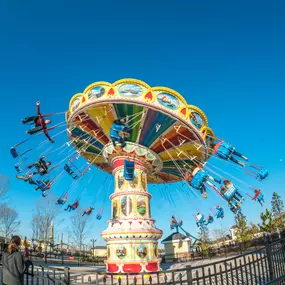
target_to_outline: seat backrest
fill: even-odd
[[[231,185],[229,189],[227,189],[227,190],[224,194],[223,196],[228,200],[230,200],[235,194],[237,190],[237,189],[233,184],[232,187]]]
[[[45,183],[40,180],[36,180],[36,182],[39,188],[43,191],[45,191],[49,189],[49,188]]]
[[[12,147],[10,150],[10,152],[13,158],[17,158],[19,155],[16,149],[17,148]]]

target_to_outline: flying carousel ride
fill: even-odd
[[[11,155],[18,160],[15,167],[18,174],[17,178],[29,183],[42,191],[44,197],[48,195],[58,177],[64,173],[73,179],[72,186],[58,198],[57,205],[64,205],[86,174],[90,177],[83,190],[73,203],[68,204],[66,211],[76,210],[88,187],[97,188],[99,183],[94,182],[92,174],[88,174],[92,165],[114,177],[114,192],[110,197],[112,205],[112,213],[106,230],[101,233],[102,237],[107,243],[107,257],[106,264],[108,272],[154,272],[159,270],[158,242],[163,232],[155,226],[155,220],[151,217],[150,204],[151,195],[148,191],[148,184],[164,185],[175,182],[181,182],[206,199],[209,191],[213,191],[224,201],[235,215],[240,215],[244,196],[232,181],[212,171],[207,163],[208,159],[213,156],[237,165],[256,180],[263,181],[268,175],[268,171],[262,166],[248,163],[248,158],[238,152],[233,145],[224,140],[216,138],[214,132],[208,126],[208,121],[204,113],[197,106],[188,105],[184,98],[174,90],[163,87],[151,87],[144,82],[133,79],[123,79],[112,84],[107,82],[96,82],[88,86],[83,93],[75,94],[72,98],[65,116],[69,141],[66,146],[62,146],[51,152],[65,151],[61,148],[73,146],[76,151],[56,164],[46,160],[47,154],[25,168],[27,172],[23,175],[18,175],[25,171],[20,167],[27,159],[26,155],[32,151],[21,146],[25,141],[19,143],[11,148]],[[38,101],[36,115],[22,120],[25,125],[28,121],[35,126],[26,133],[30,135],[43,132],[49,142],[54,143],[54,136],[50,136],[49,131],[60,126],[47,127],[52,121],[43,119],[46,115],[41,115]],[[211,223],[216,219],[222,219],[225,213],[224,208],[216,203],[215,209],[211,208],[207,220],[200,211],[194,216],[198,227]],[[105,192],[104,203],[108,193],[105,179],[90,206],[81,215],[91,216],[100,192]],[[264,199],[260,189],[253,188],[253,193],[246,194],[262,205]],[[196,241],[197,239],[182,228],[182,222],[177,222],[174,215],[170,226],[177,231],[181,230]],[[83,156],[87,164],[80,167],[77,160]],[[103,207],[95,214],[98,220],[102,219]],[[19,151],[19,145],[24,151]]]

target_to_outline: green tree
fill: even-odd
[[[265,212],[262,212],[260,218],[261,216],[262,223],[263,224],[259,225],[261,230],[265,232],[271,233],[275,230],[276,226],[276,221],[273,216],[273,213],[267,209],[266,208]]]
[[[241,243],[245,243],[248,241],[252,238],[250,230],[250,228],[247,224],[247,222],[246,217],[242,214],[237,216],[236,216],[235,220],[236,232],[235,232],[237,239],[237,241]]]
[[[272,196],[271,204],[272,208],[272,213],[275,220],[276,226],[277,227],[281,229],[284,229],[285,219],[284,204],[282,200],[281,201],[281,197],[278,193],[274,192]]]
[[[284,204],[282,200],[281,201],[281,197],[278,193],[274,192],[272,196],[271,204],[272,208],[272,213],[275,219],[280,217],[284,212]]]
[[[255,234],[259,233],[260,229],[259,228],[256,224],[250,223],[249,228],[250,233],[251,235],[255,235]]]
[[[199,244],[202,250],[206,253],[208,252],[210,240],[209,234],[209,230],[207,226],[204,224],[202,224],[198,233],[199,240]]]

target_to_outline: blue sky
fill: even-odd
[[[20,140],[25,138],[25,128],[19,120],[33,113],[35,101],[40,100],[44,112],[61,112],[66,110],[73,94],[83,91],[88,84],[101,80],[112,82],[127,77],[144,80],[150,85],[168,86],[180,92],[190,104],[197,105],[205,112],[216,135],[234,143],[238,150],[248,156],[252,162],[264,165],[270,170],[270,177],[261,185],[249,178],[235,168],[215,159],[208,162],[214,165],[249,184],[262,187],[268,206],[273,190],[284,196],[285,145],[284,120],[283,115],[285,104],[284,94],[285,88],[285,40],[284,35],[285,21],[283,15],[284,1],[167,1],[109,1],[21,1],[5,0],[0,3],[0,29],[1,33],[0,60],[1,111],[0,172],[10,177],[13,187],[9,194],[9,202],[19,213],[22,221],[21,232],[30,236],[29,226],[35,203],[40,197],[23,181],[16,181],[13,166],[14,162],[9,153],[9,148]],[[198,204],[201,210],[207,211],[218,200],[213,192],[207,200],[200,198],[181,198],[174,185],[167,188],[176,201],[176,207],[171,207],[163,200],[157,187],[149,187],[152,194],[152,215],[157,221],[157,226],[164,230],[164,238],[170,233],[167,217],[174,213],[184,219],[185,228],[195,235],[197,230],[191,214],[195,212]],[[89,221],[89,236],[98,237],[110,215],[110,204],[105,202],[105,214],[101,222],[92,217]],[[262,208],[248,199],[244,206],[244,212],[250,221],[257,222]],[[234,216],[227,210],[223,223],[217,222],[209,228],[230,227]],[[82,206],[88,207],[88,203],[100,186],[93,184],[82,200]],[[72,182],[65,176],[54,191],[58,194],[64,191],[64,185]],[[101,182],[106,175],[94,170]],[[64,213],[59,217],[68,223],[69,215]],[[58,146],[67,138],[63,135],[57,139]],[[41,138],[37,137],[29,144],[36,146]],[[63,117],[58,116],[53,121],[62,121]],[[59,231],[65,231],[64,227],[59,227]]]

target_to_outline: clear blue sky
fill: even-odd
[[[9,147],[25,137],[25,129],[19,120],[33,113],[35,101],[40,100],[44,112],[56,112],[65,111],[72,95],[83,90],[90,83],[101,80],[112,82],[121,78],[130,77],[141,79],[152,85],[168,86],[180,92],[190,104],[197,105],[205,112],[216,135],[231,142],[253,162],[264,165],[270,170],[270,176],[262,185],[268,207],[273,190],[284,195],[285,149],[284,117],[285,97],[285,36],[284,1],[150,1],[108,1],[85,0],[81,1],[24,1],[2,0],[0,6],[0,29],[1,33],[0,60],[1,112],[0,171],[10,177],[13,187],[9,195],[10,205],[16,208],[22,221],[21,232],[30,236],[29,226],[35,203],[39,197],[27,184],[14,178],[13,161],[9,153]],[[182,199],[175,191],[175,186],[168,186],[179,208],[172,208],[163,201],[157,188],[149,187],[153,195],[152,213],[158,227],[163,229],[165,238],[170,232],[167,217],[174,213],[184,219],[185,228],[195,234],[197,230],[191,214],[195,212],[198,204],[201,210],[207,211],[218,199],[212,192],[207,200],[192,197]],[[105,215],[100,222],[93,217],[89,219],[90,236],[97,237],[106,226],[106,221],[110,216],[110,205],[106,202]],[[238,178],[259,187],[255,180],[250,180],[241,172],[213,158],[210,163],[222,168]],[[258,221],[261,207],[248,199],[243,207],[249,221]],[[82,200],[82,206],[86,206],[99,187],[94,183]],[[227,210],[222,226],[231,227],[234,216]],[[70,182],[66,176],[54,191],[59,194],[64,191],[63,186]],[[104,175],[93,169],[99,180],[104,180]],[[63,213],[59,218],[68,221],[68,214]],[[216,222],[210,229],[221,227],[220,222]],[[57,142],[64,142],[64,135],[58,138]]]

